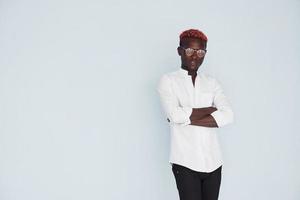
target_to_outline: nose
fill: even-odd
[[[193,60],[197,60],[198,57],[196,52],[194,52],[192,56]]]

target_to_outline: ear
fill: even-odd
[[[205,50],[207,47],[207,41],[204,42]]]
[[[178,47],[177,50],[179,56],[183,55],[182,54],[182,48]]]

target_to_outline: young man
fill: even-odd
[[[181,58],[181,68],[174,72],[168,73],[162,76],[158,86],[158,90],[163,108],[165,112],[170,126],[171,134],[170,154],[169,161],[172,166],[172,170],[175,178],[180,200],[217,200],[221,181],[222,157],[215,128],[221,127],[232,122],[233,122],[233,113],[218,81],[210,76],[202,73],[197,73],[199,68],[203,61],[206,53],[207,42],[207,38],[204,33],[196,29],[190,29],[180,33],[180,41],[177,49],[178,53]]]

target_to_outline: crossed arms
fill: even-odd
[[[212,113],[218,109],[214,107],[205,107],[203,108],[194,108],[192,109],[192,113],[189,118],[191,122],[190,125],[194,125],[208,127],[218,127],[218,126],[215,120],[211,115],[211,113]],[[168,122],[170,122],[170,120],[171,119],[167,118]]]
[[[157,88],[159,93],[162,105],[167,116],[169,122],[177,124],[184,126],[188,125],[192,125],[208,127],[220,127],[228,124],[233,122],[233,113],[230,107],[229,103],[222,90],[220,84],[216,80],[212,80],[214,91],[213,90],[214,95],[213,104],[211,107],[195,108],[184,106],[186,107],[181,106],[177,98],[172,89],[172,84],[170,80],[166,74],[161,79],[158,88]]]

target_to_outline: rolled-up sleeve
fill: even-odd
[[[177,98],[172,89],[172,86],[170,78],[166,75],[163,75],[160,80],[158,85],[157,90],[159,94],[161,103],[164,111],[170,121],[170,123],[174,123],[179,124],[185,126],[185,125],[189,125],[191,123],[190,119],[190,115],[191,115],[193,109],[190,107],[181,107]]]
[[[211,114],[215,120],[219,128],[220,127],[221,127],[231,123],[234,121],[234,114],[232,110],[229,102],[226,96],[224,95],[223,90],[217,80],[214,80],[214,90],[215,94],[213,102],[213,106],[217,108],[217,110],[212,113]]]

